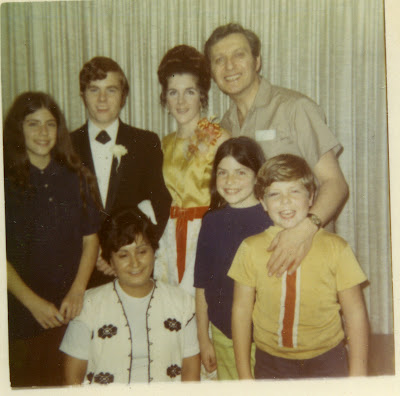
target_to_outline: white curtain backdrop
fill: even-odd
[[[174,125],[159,103],[160,89],[156,73],[159,62],[166,50],[178,44],[185,43],[202,50],[205,41],[217,26],[235,21],[256,32],[262,41],[262,74],[274,84],[301,91],[321,105],[326,114],[328,124],[338,137],[344,147],[340,163],[350,188],[350,197],[336,223],[337,232],[349,241],[369,279],[365,294],[372,332],[388,334],[393,332],[388,183],[384,17],[382,0],[98,0],[94,1],[27,3],[7,3],[1,5],[1,73],[3,114],[7,111],[16,95],[28,90],[41,90],[49,93],[57,100],[64,112],[70,129],[75,129],[85,121],[85,113],[79,94],[78,74],[83,64],[96,55],[108,56],[116,60],[126,72],[131,88],[127,103],[121,114],[123,120],[138,127],[154,130],[161,137],[173,130]],[[222,115],[227,108],[229,100],[213,85],[210,94],[209,115]]]

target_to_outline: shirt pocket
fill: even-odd
[[[293,154],[298,156],[302,156],[299,149],[297,142],[289,131],[289,130],[282,128],[274,128],[276,129],[261,130],[257,130],[255,133],[256,140],[260,145],[262,147],[267,158],[268,159],[277,155],[286,153]]]

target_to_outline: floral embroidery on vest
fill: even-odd
[[[168,319],[164,321],[164,326],[172,332],[173,331],[177,331],[181,330],[181,323],[175,319],[168,318]]]
[[[111,324],[107,325],[105,325],[98,329],[98,335],[99,337],[104,339],[106,338],[110,338],[115,335],[117,334],[117,327]]]
[[[176,376],[180,375],[182,370],[181,369],[178,365],[174,364],[167,368],[167,375],[172,378],[176,377]]]
[[[108,384],[114,382],[114,375],[111,374],[107,372],[105,373],[101,372],[94,377],[94,381],[95,383],[104,384]]]

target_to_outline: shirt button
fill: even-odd
[[[48,184],[45,184],[44,187],[47,188],[48,188]]]
[[[51,196],[49,199],[49,202],[52,202],[53,200],[53,198]]]
[[[40,174],[44,174],[44,171],[42,170],[41,169]]]

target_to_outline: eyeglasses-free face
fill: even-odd
[[[116,252],[112,252],[111,257],[111,266],[115,271],[122,289],[129,295],[136,297],[144,297],[152,290],[153,282],[151,278],[154,267],[155,257],[154,251],[151,245],[144,239],[142,235],[139,235],[133,243],[123,246]]]
[[[57,136],[57,122],[55,118],[48,109],[42,108],[32,113],[27,115],[24,120],[22,126],[26,149],[28,157],[31,163],[40,169],[44,169],[50,161],[51,157],[51,151],[56,144]]]
[[[256,176],[253,170],[241,164],[232,156],[227,156],[221,160],[217,167],[216,182],[217,191],[231,207],[238,208],[243,208],[252,206],[259,203],[254,194],[254,185],[256,181]]]

